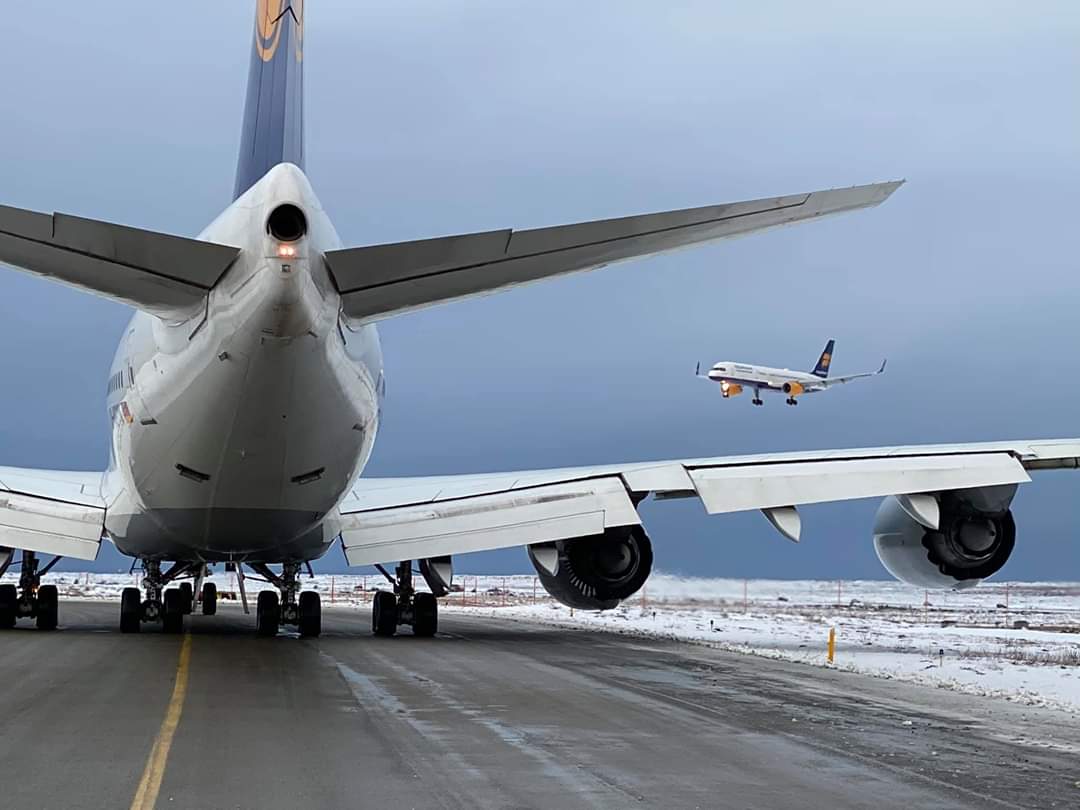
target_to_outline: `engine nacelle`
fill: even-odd
[[[638,591],[644,584],[651,571],[653,560],[651,542],[640,525],[607,529],[604,534],[568,540],[529,545],[528,552],[543,587],[556,600],[569,607],[587,610],[610,610]]]
[[[782,387],[784,393],[794,396],[801,394],[805,392],[805,387],[801,384],[797,382],[785,382]]]
[[[742,393],[743,389],[741,385],[725,381],[721,383],[721,395],[725,398],[738,395]]]
[[[946,589],[964,589],[973,587],[1002,568],[1009,558],[1015,545],[1015,523],[1009,507],[1016,490],[1016,484],[949,491],[936,494],[940,516],[938,530],[928,528],[907,510],[900,499],[893,497],[886,498],[877,511],[874,528],[874,543],[879,560],[897,580],[923,588]]]

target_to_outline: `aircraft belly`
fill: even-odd
[[[325,336],[303,335],[284,339],[237,331],[214,352],[198,352],[200,365],[181,376],[182,397],[165,381],[157,391],[141,391],[153,416],[148,425],[136,413],[130,423],[116,420],[118,458],[124,459],[127,494],[111,509],[106,528],[124,553],[159,554],[168,546],[174,559],[185,550],[205,559],[235,559],[300,553],[319,557],[338,531],[326,521],[370,454],[377,426],[378,409],[376,384],[366,366],[350,361],[336,330]]]

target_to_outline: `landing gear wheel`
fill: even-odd
[[[398,615],[396,594],[385,591],[379,591],[374,595],[372,617],[372,626],[373,632],[376,636],[389,637],[393,636],[396,632]]]
[[[752,400],[753,405],[758,406],[759,406],[763,405],[763,401],[758,398],[756,398]]]
[[[183,608],[184,594],[178,589],[170,589],[165,591],[163,596],[164,600],[163,604],[162,617],[163,632],[170,634],[180,634],[183,629]]]
[[[305,591],[300,594],[298,604],[298,626],[300,636],[304,638],[317,638],[321,632],[321,602],[319,594],[313,591]]]
[[[11,629],[15,627],[17,615],[18,592],[16,586],[11,584],[0,585],[0,629]]]
[[[217,588],[215,583],[204,583],[202,590],[202,615],[207,616],[216,615],[217,607]]]
[[[182,606],[184,615],[191,615],[194,603],[194,595],[192,582],[182,582],[179,586],[179,590],[183,596]]]
[[[121,599],[120,620],[121,633],[140,633],[142,614],[141,593],[139,589],[134,587],[123,588]]]
[[[58,624],[58,592],[56,586],[50,585],[40,586],[37,593],[36,616],[36,625],[39,630],[50,631],[55,630]]]
[[[432,637],[437,633],[438,615],[438,606],[436,597],[430,593],[421,592],[414,595],[413,620],[413,632],[416,637]]]
[[[280,611],[278,595],[272,591],[262,591],[258,594],[256,616],[256,634],[261,637],[273,637],[277,635],[280,622]]]

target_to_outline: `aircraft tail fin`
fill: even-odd
[[[300,0],[257,0],[252,49],[234,197],[239,197],[275,165],[286,161],[304,169],[303,75],[304,3]]]
[[[835,344],[835,340],[829,339],[814,368],[811,374],[825,379],[828,375]]]

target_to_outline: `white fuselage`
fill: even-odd
[[[712,365],[706,377],[721,384],[721,394],[726,397],[740,393],[744,389],[762,391],[769,390],[780,391],[793,395],[813,392],[820,389],[823,379],[810,373],[745,364],[728,361],[722,361]]]
[[[377,431],[384,385],[380,344],[373,324],[350,324],[341,314],[338,293],[323,261],[323,253],[340,247],[340,240],[300,168],[281,163],[232,204],[199,235],[201,239],[242,248],[242,253],[209,294],[206,305],[168,321],[140,312],[135,314],[119,345],[109,378],[108,405],[112,429],[111,461],[104,485],[108,507],[106,530],[122,553],[158,559],[279,561],[311,559],[324,553],[339,532],[337,507],[370,456]],[[280,243],[267,233],[268,213],[284,202],[300,207],[309,224],[292,257],[279,256]]]

